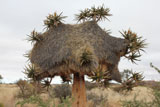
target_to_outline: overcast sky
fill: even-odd
[[[76,23],[74,15],[79,12],[80,9],[89,8],[94,5],[97,6],[104,4],[105,6],[110,8],[113,15],[112,17],[109,17],[110,21],[103,21],[98,24],[103,28],[111,30],[113,36],[121,37],[119,31],[126,30],[130,29],[136,32],[145,39],[147,39],[148,46],[146,49],[146,53],[144,53],[141,59],[142,61],[137,63],[138,65],[133,64],[123,58],[121,59],[119,67],[122,72],[124,68],[125,69],[132,69],[135,71],[140,71],[144,72],[146,79],[160,80],[160,76],[154,69],[150,68],[149,62],[151,62],[160,69],[160,37],[159,33],[160,29],[160,0],[0,0],[0,74],[4,77],[3,82],[7,83],[14,82],[20,78],[24,78],[24,74],[22,73],[23,69],[27,63],[27,59],[23,56],[27,51],[31,49],[32,45],[24,39],[28,37],[25,35],[29,34],[34,29],[40,32],[43,32],[44,27],[43,21],[49,13],[54,13],[55,11],[59,13],[63,11],[63,15],[68,16],[65,20],[65,23],[75,24]],[[59,79],[54,79],[54,83],[62,82]]]

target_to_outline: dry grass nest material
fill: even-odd
[[[56,74],[60,73],[65,73],[70,74],[76,72],[74,71],[79,72],[82,74],[92,75],[92,73],[91,72],[95,70],[98,66],[102,64],[106,66],[109,64],[111,66],[109,71],[118,71],[118,70],[117,66],[121,56],[125,54],[121,54],[126,51],[127,46],[128,42],[124,39],[114,37],[110,36],[107,32],[100,28],[96,22],[94,21],[89,21],[81,24],[69,25],[71,24],[63,24],[63,23],[54,28],[51,28],[44,33],[37,35],[40,36],[41,40],[35,43],[33,48],[30,53],[29,57],[32,63],[39,67],[43,71],[53,72]]]

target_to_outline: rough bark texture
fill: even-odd
[[[79,73],[75,73],[77,74],[74,74],[74,79],[72,87],[72,96],[73,100],[72,107],[86,107],[87,105],[86,92],[85,87],[85,83],[84,76],[80,76]]]

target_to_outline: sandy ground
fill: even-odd
[[[2,84],[0,84],[0,103],[3,103],[5,107],[13,107],[15,105],[16,101],[15,96],[17,93],[19,89],[18,88],[16,85]]]
[[[140,86],[139,87],[135,87],[133,90],[133,91],[126,93],[120,92],[122,93],[119,93],[112,90],[114,89],[109,88],[105,89],[99,88],[92,89],[92,90],[87,92],[87,93],[91,93],[91,92],[96,94],[97,95],[101,95],[102,93],[102,95],[107,97],[107,103],[109,106],[110,107],[121,107],[121,101],[126,100],[131,100],[136,96],[137,99],[140,100],[151,101],[153,99],[152,90],[151,88],[148,88]],[[15,98],[15,97],[19,89],[18,88],[15,84],[0,84],[0,103],[3,103],[4,105],[4,107],[15,107],[16,102],[19,100]],[[88,101],[88,103],[89,107],[92,107],[93,103],[93,102]],[[37,107],[34,105],[27,105],[24,107]]]

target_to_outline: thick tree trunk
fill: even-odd
[[[74,74],[74,78],[72,88],[72,96],[73,100],[72,107],[86,107],[87,105],[86,95],[85,84],[84,76],[80,76],[79,73],[75,73],[77,74]]]

